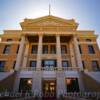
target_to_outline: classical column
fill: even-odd
[[[73,38],[74,47],[76,59],[77,65],[82,71],[83,69],[82,63],[81,56],[78,45],[77,37],[75,35]],[[78,72],[79,78],[79,86],[81,91],[84,91],[84,84],[81,71]]]
[[[33,79],[32,90],[34,93],[34,95],[40,95],[42,92],[42,72],[40,71],[33,71]]]
[[[42,49],[42,40],[43,36],[41,35],[39,35],[38,49],[37,56],[37,69],[38,69],[40,70],[35,70],[37,71],[33,72],[33,81],[32,90],[36,96],[38,93],[38,95],[41,94],[42,85],[41,81],[42,83],[42,77],[41,72],[40,68],[41,70],[41,63]]]
[[[17,55],[16,64],[15,69],[17,72],[20,68],[22,64],[22,59],[24,50],[25,40],[25,36],[23,36],[22,35],[21,40],[19,48],[19,51]]]
[[[26,43],[24,56],[23,60],[23,64],[22,67],[25,68],[30,66],[27,66],[28,57],[29,51],[29,43]]]
[[[62,67],[62,63],[61,50],[60,37],[58,34],[56,37],[56,43],[57,57],[57,64],[58,70],[56,71],[57,85],[57,97],[61,96],[60,95],[65,93],[66,92],[65,81],[65,73],[62,69],[61,71]]]
[[[57,67],[59,68],[63,67],[62,66],[61,53],[61,47],[60,40],[60,36],[58,34],[56,37],[56,45],[57,57]]]
[[[41,61],[42,49],[42,40],[43,36],[41,35],[39,35],[39,41],[38,46],[37,59],[37,68],[41,68]]]
[[[82,63],[81,56],[78,45],[77,37],[75,35],[73,38],[74,47],[76,59],[77,65],[82,71],[83,69]]]
[[[57,71],[56,75],[57,83],[57,90],[56,88],[57,92],[57,97],[59,97],[61,95],[66,93],[66,89],[65,76],[65,72],[63,71]]]
[[[72,67],[76,67],[76,63],[75,59],[74,48],[72,41],[73,40],[70,40],[69,45],[70,53],[71,63]]]

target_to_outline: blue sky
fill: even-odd
[[[51,13],[52,15],[68,19],[72,19],[72,18],[76,20],[79,24],[79,28],[77,29],[84,30],[95,30],[95,34],[96,34],[100,35],[100,0],[0,0],[0,32],[2,33],[3,30],[8,29],[21,29],[19,23],[19,22],[23,21],[24,18],[34,18],[42,16],[48,15],[49,2],[51,5]],[[98,42],[100,45],[100,37],[99,35]]]

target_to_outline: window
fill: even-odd
[[[75,92],[79,92],[80,91],[79,86],[78,78],[72,77],[70,77],[66,79],[66,82],[67,92],[72,92],[70,93]]]
[[[50,50],[51,54],[55,54],[56,52],[56,46],[55,45],[51,45]]]
[[[95,53],[94,49],[92,45],[88,45],[88,50],[90,54],[94,54]]]
[[[11,46],[10,45],[6,45],[3,52],[4,54],[8,54],[10,52],[10,48]]]
[[[61,54],[66,54],[67,52],[67,50],[66,45],[61,45]]]
[[[5,61],[0,61],[0,71],[4,71]]]
[[[27,92],[31,92],[32,88],[32,78],[20,78],[19,88],[19,92],[26,93]]]
[[[37,50],[38,46],[36,45],[32,45],[32,48],[31,53],[36,54],[37,54],[37,52],[38,48]]]
[[[86,62],[82,61],[83,68],[85,69],[85,63]]]
[[[48,52],[48,46],[47,45],[43,45],[43,54],[47,54]]]
[[[69,62],[67,61],[62,61],[62,67],[69,67]]]
[[[16,61],[14,61],[13,64],[13,69],[15,69]]]
[[[30,61],[30,67],[36,67],[36,61]]]
[[[19,44],[16,51],[17,54],[19,50]]]
[[[87,42],[91,42],[91,39],[86,39]]]
[[[7,41],[12,41],[12,39],[7,39]]]
[[[81,46],[79,44],[79,49],[81,55],[82,51]]]
[[[21,38],[18,40],[21,41]]]
[[[98,61],[94,61],[96,60],[92,61],[92,67],[94,71],[95,71],[99,70],[99,66]]]
[[[79,39],[76,40],[79,41]]]
[[[56,67],[56,60],[43,60],[42,62],[42,66],[45,67]]]

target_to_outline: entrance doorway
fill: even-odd
[[[30,78],[21,78],[20,81],[19,88],[19,92],[23,92],[23,93],[27,92],[31,92],[32,88],[32,79]]]
[[[56,98],[56,80],[43,80],[42,85],[43,96],[43,100],[53,100],[54,99],[55,100]]]
[[[78,78],[67,78],[66,80],[67,88],[67,92],[79,92],[79,89]]]

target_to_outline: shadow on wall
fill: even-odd
[[[95,80],[94,79],[83,72],[81,72],[83,81],[84,83],[86,93],[87,92],[100,92],[100,83]]]
[[[13,91],[14,82],[16,77],[16,72],[13,73],[9,76],[4,79],[0,82],[0,92],[7,91],[5,90],[9,91]]]

